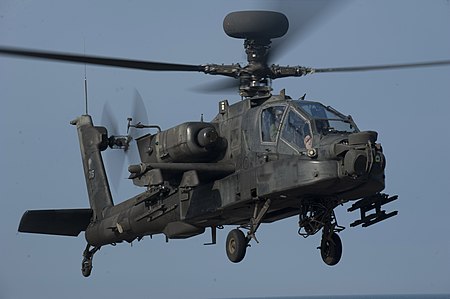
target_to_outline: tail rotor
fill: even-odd
[[[117,125],[119,124],[112,110],[111,106],[108,101],[104,105],[102,113],[101,124],[107,128],[108,132],[108,141],[109,149],[105,151],[105,163],[111,183],[116,193],[122,179],[126,177],[123,173],[124,169],[125,157],[127,157],[128,162],[131,164],[135,164],[140,162],[139,154],[136,142],[132,142],[142,135],[139,129],[150,127],[147,125],[148,121],[148,115],[142,97],[138,91],[135,88],[132,103],[131,117],[126,118],[128,122],[126,135],[121,135]]]

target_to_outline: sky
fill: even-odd
[[[450,67],[443,67],[355,73],[318,74],[303,78],[279,79],[273,83],[274,93],[284,88],[295,99],[306,93],[306,99],[320,101],[352,116],[361,130],[377,130],[387,159],[385,193],[399,194],[399,199],[387,206],[388,210],[399,210],[397,216],[368,228],[348,228],[359,215],[345,212],[349,205],[335,209],[338,223],[347,227],[340,235],[343,243],[343,257],[338,265],[330,267],[323,264],[318,250],[320,234],[305,239],[297,235],[298,218],[294,217],[271,224],[263,224],[258,231],[259,244],[253,244],[240,264],[229,263],[225,253],[225,238],[231,227],[218,231],[218,243],[213,246],[204,246],[210,239],[209,232],[186,240],[172,240],[167,243],[162,235],[129,244],[103,247],[95,256],[93,274],[88,279],[81,276],[81,255],[86,243],[83,234],[76,238],[16,233],[20,218],[27,209],[84,208],[88,206],[76,129],[68,123],[84,112],[84,65],[0,57],[0,126],[3,130],[1,148],[0,251],[4,259],[0,268],[0,298],[72,298],[100,296],[106,298],[216,298],[358,294],[450,293],[450,239],[447,228],[450,205],[450,139],[448,119],[450,108]],[[266,1],[86,1],[24,1],[1,0],[0,5],[0,45],[146,60],[193,64],[246,62],[241,41],[227,37],[222,30],[222,19],[231,11],[267,8]],[[373,1],[353,0],[340,6],[312,27],[308,34],[292,41],[275,63],[316,67],[331,67],[402,63],[450,59],[450,0],[385,0]],[[108,102],[124,133],[134,92],[138,90],[145,102],[150,122],[165,128],[187,121],[213,118],[217,113],[219,100],[240,101],[236,92],[202,93],[195,88],[219,79],[199,73],[154,72],[87,66],[89,110],[96,124],[100,124],[103,106]],[[128,182],[125,170],[119,183],[112,191],[116,203],[142,191]]]

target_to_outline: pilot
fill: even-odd
[[[306,149],[311,149],[313,148],[312,143],[313,140],[312,135],[310,131],[309,126],[308,124],[305,124],[303,129],[304,135],[305,136],[303,141]]]
[[[276,137],[278,132],[280,129],[283,112],[283,110],[284,109],[275,107],[272,111],[273,115],[273,122],[271,119],[270,132],[270,141],[276,141]]]
[[[312,149],[312,137],[310,135],[306,135],[304,138],[304,142],[306,149]]]

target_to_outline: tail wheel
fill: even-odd
[[[321,255],[323,260],[327,265],[332,266],[336,265],[340,260],[342,255],[342,243],[340,238],[337,233],[335,233],[335,232],[331,234],[330,238],[322,238],[320,250],[321,250]]]
[[[85,259],[87,260],[83,260],[82,265],[82,269],[81,269],[83,277],[89,277],[92,271],[92,260],[90,259]]]
[[[226,244],[226,252],[228,257],[231,262],[237,263],[241,261],[244,257],[246,252],[247,244],[248,243],[246,238],[244,234],[241,230],[237,229],[232,229],[229,233],[227,237]]]

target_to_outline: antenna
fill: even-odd
[[[85,62],[84,69],[84,82],[85,100],[85,114],[88,115],[88,96],[87,81],[87,77],[86,72],[87,74],[86,68],[86,64]],[[86,57],[85,42],[85,38],[84,41],[84,54]]]
[[[85,75],[84,82],[85,98],[85,114],[88,115],[88,97],[87,86],[86,69],[86,64],[85,66]]]

